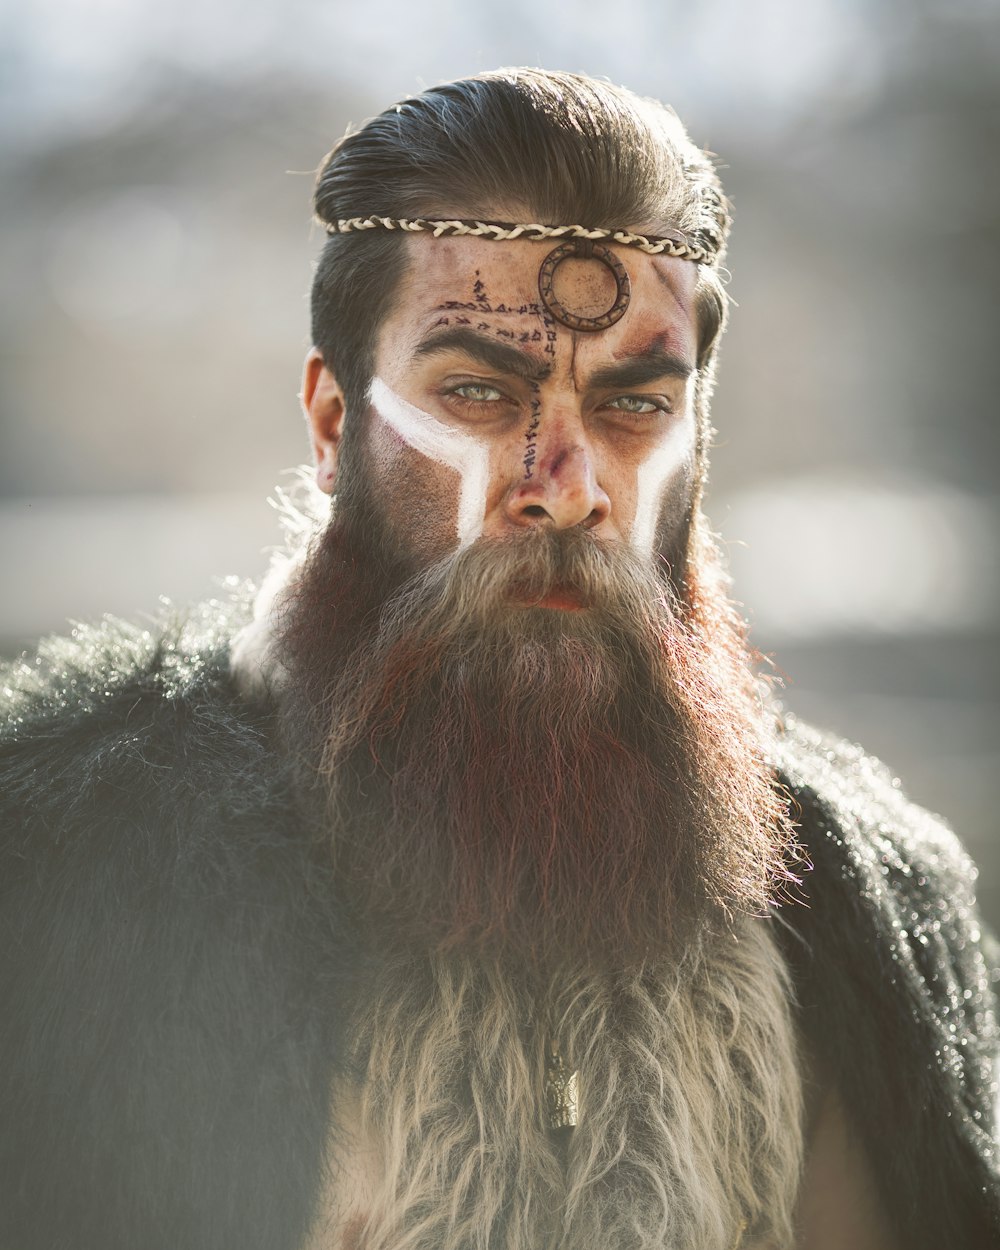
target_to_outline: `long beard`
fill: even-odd
[[[583,532],[530,531],[504,541],[484,540],[413,575],[393,567],[369,528],[334,524],[324,534],[289,598],[279,645],[287,676],[283,691],[283,721],[297,757],[311,761],[304,782],[349,904],[374,942],[409,949],[495,949],[536,966],[567,957],[621,968],[675,951],[693,927],[733,912],[763,912],[786,876],[790,841],[784,804],[763,756],[758,699],[739,629],[720,598],[678,608],[667,580],[625,545],[601,543]],[[572,592],[584,607],[574,612],[534,607],[552,592]]]

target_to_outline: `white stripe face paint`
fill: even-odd
[[[686,385],[683,416],[674,425],[664,443],[654,450],[637,471],[636,509],[631,532],[631,544],[643,554],[652,555],[663,489],[670,476],[681,466],[691,451],[690,431],[694,418],[693,405],[696,374],[692,374]]]
[[[489,449],[472,435],[443,423],[400,397],[379,378],[374,378],[371,385],[370,400],[377,413],[401,438],[422,455],[457,472],[461,481],[456,526],[459,549],[468,546],[480,536],[484,525],[489,469]]]

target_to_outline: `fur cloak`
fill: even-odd
[[[323,1177],[332,1081],[345,1074],[344,1005],[366,977],[365,956],[337,906],[334,885],[296,816],[289,766],[275,746],[272,710],[240,697],[229,674],[228,642],[246,609],[212,601],[195,616],[153,633],[112,622],[44,645],[36,661],[16,664],[0,676],[6,715],[0,761],[0,1250],[298,1250],[307,1237]],[[800,835],[814,866],[805,879],[806,904],[788,904],[778,915],[780,939],[796,984],[800,1027],[838,1086],[867,1150],[894,1228],[907,1250],[1000,1245],[1000,1187],[993,1064],[998,1050],[992,953],[979,929],[970,889],[975,871],[949,831],[904,800],[890,776],[862,753],[790,723],[782,736],[778,765],[798,808]]]

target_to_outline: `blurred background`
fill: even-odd
[[[916,798],[949,817],[983,867],[979,896],[994,925],[1000,924],[1000,864],[991,787],[1000,768],[1000,597],[996,311],[1000,269],[1000,7],[990,0],[707,0],[681,5],[672,0],[508,0],[499,7],[447,0],[372,5],[262,0],[7,0],[0,12],[0,266],[6,294],[0,318],[0,653],[14,655],[71,618],[155,613],[161,593],[183,603],[214,592],[217,574],[257,575],[278,528],[265,499],[308,450],[295,396],[307,337],[306,294],[321,235],[309,222],[310,172],[344,129],[426,85],[505,64],[536,64],[597,74],[674,104],[696,141],[719,154],[737,218],[729,261],[735,310],[723,352],[710,513],[724,537],[755,641],[785,675],[787,705],[880,754]]]

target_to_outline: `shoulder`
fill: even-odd
[[[225,600],[213,599],[186,611],[168,610],[160,621],[142,627],[108,616],[95,625],[77,625],[69,636],[44,638],[36,653],[0,667],[0,743],[6,753],[50,743],[63,734],[91,736],[121,727],[136,704],[175,709],[218,697],[226,683],[231,635],[244,623],[249,589],[243,589]]]
[[[5,708],[0,743],[0,896],[4,917],[33,917],[32,928],[47,924],[52,941],[71,940],[72,915],[89,930],[133,916],[147,926],[146,909],[155,902],[180,928],[185,907],[202,911],[223,891],[232,900],[275,895],[290,863],[308,854],[293,796],[291,769],[276,743],[271,706],[248,701],[235,686],[229,672],[229,639],[243,617],[243,597],[206,603],[144,629],[112,619],[42,643],[36,656],[11,666],[0,681]],[[226,903],[235,920],[239,903]]]
[[[854,743],[845,742],[790,717],[785,720],[776,751],[779,768],[801,817],[809,855],[835,859],[862,885],[876,887],[877,903],[884,887],[895,894],[935,894],[970,903],[977,870],[957,837],[943,820],[907,799],[899,779],[883,764]]]
[[[845,742],[789,718],[778,741],[777,754],[781,776],[790,794],[806,864],[802,880],[802,906],[792,906],[785,914],[801,933],[810,935],[812,959],[822,962],[826,954],[817,945],[873,960],[866,971],[906,989],[922,1012],[946,1022],[949,1035],[964,1021],[992,1051],[997,1048],[998,1035],[994,1016],[995,944],[980,922],[975,901],[976,867],[952,829],[940,818],[906,798],[898,778],[856,744]],[[950,1036],[946,1044],[953,1050],[958,1038]]]
[[[887,1206],[911,1245],[986,1244],[977,1238],[1000,1228],[1000,1165],[997,1147],[995,1067],[999,1050],[992,946],[975,911],[975,867],[948,825],[905,798],[898,779],[858,746],[836,740],[790,719],[778,740],[775,756],[796,817],[807,868],[802,875],[801,899],[780,910],[784,946],[796,979],[803,1029],[827,1069],[868,1152]]]
[[[341,1060],[341,1015],[355,975],[354,938],[331,886],[331,875],[303,830],[283,754],[276,745],[269,707],[241,697],[229,675],[229,639],[244,617],[239,603],[213,602],[144,630],[113,621],[43,645],[36,658],[11,666],[0,681],[6,707],[0,752],[0,1105],[15,1112],[0,1118],[0,1245],[32,1246],[283,1246],[308,1215],[327,1130],[326,1087]],[[164,1194],[180,1196],[165,1218],[149,1222],[149,1176]]]
[[[225,803],[248,788],[261,800],[262,762],[274,755],[267,745],[269,713],[242,700],[229,677],[229,639],[245,618],[245,593],[226,600],[212,600],[186,613],[172,613],[155,625],[140,627],[109,618],[94,626],[79,626],[70,637],[45,639],[36,653],[0,670],[0,811],[4,845],[9,849],[22,837],[58,843],[99,815],[105,828],[152,805],[164,814],[182,809],[195,795]]]

